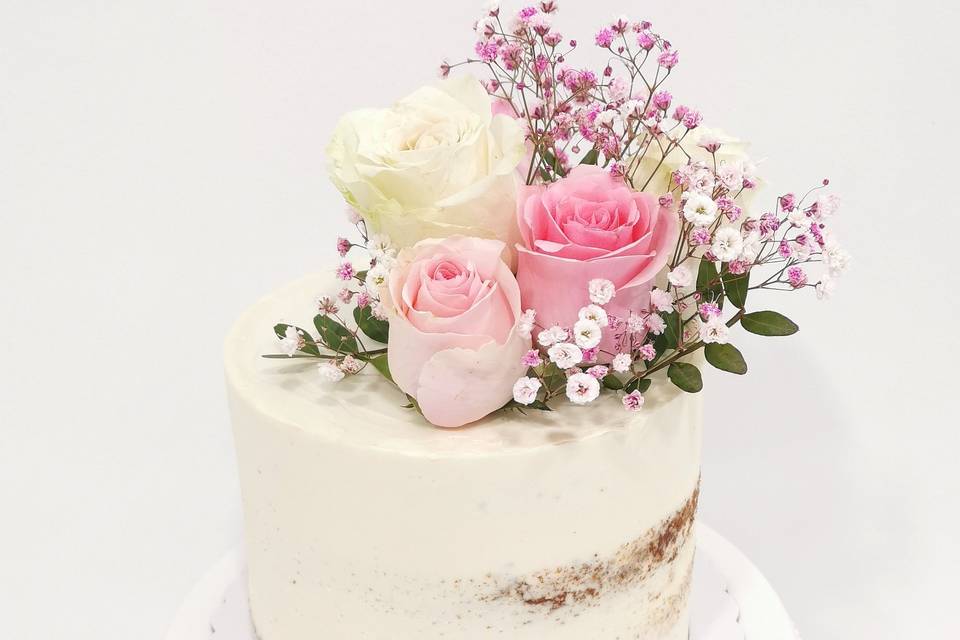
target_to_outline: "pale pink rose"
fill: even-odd
[[[459,236],[442,239],[427,239],[401,252],[388,280],[388,293],[390,312],[390,340],[388,362],[393,379],[404,392],[416,399],[426,419],[440,427],[457,427],[480,419],[507,403],[513,396],[513,384],[528,368],[520,361],[532,342],[518,327],[523,313],[516,279],[501,257],[505,248],[504,242]]]
[[[629,317],[629,311],[647,310],[652,280],[665,265],[678,237],[677,216],[671,209],[661,206],[654,195],[631,191],[623,182],[597,166],[580,165],[557,183],[529,186],[519,194],[518,219],[523,245],[519,246],[518,278],[525,308],[536,308],[541,326],[574,324],[580,308],[589,304],[588,283],[599,278],[614,283],[615,295],[605,307],[608,314],[623,318]],[[614,353],[613,332],[606,332],[600,349]]]

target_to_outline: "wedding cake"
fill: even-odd
[[[694,552],[693,524],[699,490],[701,426],[700,397],[661,385],[649,393],[643,412],[626,413],[618,400],[607,397],[588,408],[569,405],[528,417],[502,412],[461,430],[440,430],[426,423],[381,376],[362,373],[338,384],[334,393],[302,361],[264,360],[259,356],[274,347],[264,330],[274,319],[303,309],[305,325],[316,294],[331,284],[326,276],[301,279],[260,301],[239,319],[226,341],[226,370],[243,496],[252,619],[261,640],[371,639],[416,640],[507,638],[512,640],[619,639],[679,640],[687,638],[687,603]]]
[[[384,108],[355,110],[341,117],[326,151],[329,177],[346,202],[350,237],[331,238],[341,261],[322,275],[305,278],[265,298],[241,317],[226,341],[226,370],[244,504],[251,613],[261,640],[542,640],[682,640],[688,637],[688,611],[700,473],[702,367],[742,376],[749,368],[733,333],[736,328],[761,336],[789,336],[799,326],[764,303],[764,291],[807,291],[828,298],[849,259],[831,233],[838,200],[822,188],[782,193],[760,208],[755,201],[761,182],[741,140],[703,125],[703,115],[663,87],[679,63],[678,51],[645,20],[617,19],[598,30],[589,46],[601,48],[605,67],[592,69],[570,63],[579,44],[556,30],[557,2],[544,0],[507,15],[495,1],[475,24],[475,52],[464,61],[440,65],[441,79]],[[480,70],[484,78],[451,72],[464,64]]]

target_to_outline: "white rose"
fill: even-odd
[[[329,176],[351,206],[359,210],[373,230],[388,235],[394,247],[407,247],[425,238],[459,235],[501,239],[510,248],[520,239],[515,218],[516,168],[525,154],[523,129],[513,117],[491,114],[491,97],[477,79],[466,76],[419,89],[390,108],[353,111],[342,118],[327,149]]]

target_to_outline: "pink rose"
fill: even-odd
[[[606,306],[607,313],[625,320],[632,311],[647,310],[652,280],[665,265],[678,238],[677,216],[668,208],[660,205],[655,195],[631,191],[623,182],[597,166],[580,165],[555,184],[529,186],[518,195],[518,221],[524,246],[519,246],[518,278],[525,308],[536,309],[539,324],[547,328],[555,323],[570,327],[577,319],[579,309],[589,304],[588,283],[594,279],[605,279],[614,283],[616,295]],[[605,351],[615,353],[612,332],[607,332],[600,346]]]
[[[400,254],[398,265],[391,271],[388,282],[390,305],[390,339],[388,362],[394,380],[403,391],[416,399],[426,419],[440,427],[457,427],[480,419],[507,403],[513,396],[513,384],[527,370],[520,360],[531,345],[529,337],[523,337],[517,329],[521,313],[520,292],[516,279],[501,257],[505,247],[504,242],[459,236],[439,240],[423,240]]]

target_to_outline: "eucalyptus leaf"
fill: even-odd
[[[639,391],[644,394],[650,387],[653,381],[649,378],[643,378],[641,379],[635,378],[626,385],[624,389],[626,393],[631,393],[634,391]]]
[[[313,319],[320,336],[321,341],[330,349],[336,352],[354,354],[358,353],[358,345],[356,339],[350,331],[335,319],[327,315],[319,314]]]
[[[721,370],[735,374],[742,375],[747,372],[747,365],[741,353],[736,347],[731,344],[710,343],[704,348],[706,360],[714,367]]]
[[[696,282],[696,290],[701,293],[706,300],[712,301],[716,301],[718,305],[722,305],[723,289],[718,271],[715,263],[705,259],[701,259]]]
[[[744,309],[749,287],[749,271],[742,274],[737,275],[725,272],[723,276],[723,284],[726,296],[737,308]]]
[[[791,335],[797,332],[799,328],[795,323],[783,315],[777,312],[776,311],[761,311],[745,314],[740,321],[744,329],[755,334],[765,336],[784,336]]]
[[[581,165],[595,165],[598,163],[599,155],[599,150],[595,147],[589,150],[584,156],[580,162]]]
[[[683,320],[681,314],[675,312],[663,313],[661,314],[666,326],[663,334],[665,349],[657,348],[657,353],[662,353],[667,350],[676,349],[681,341]]]
[[[355,307],[353,312],[354,318],[358,326],[364,333],[372,339],[380,343],[386,344],[388,342],[389,330],[389,322],[375,318],[372,314],[372,307],[369,305],[363,308]]]
[[[391,382],[394,382],[389,368],[387,355],[383,354],[369,359],[368,362],[386,379]]]
[[[667,374],[669,378],[677,387],[686,392],[691,393],[696,393],[702,390],[703,385],[701,373],[695,365],[682,362],[673,362],[668,369]]]
[[[615,375],[611,373],[606,376],[602,379],[603,386],[611,390],[620,390],[624,388],[624,383]]]

